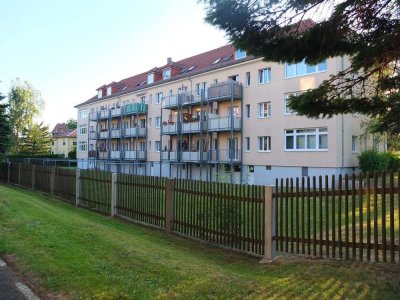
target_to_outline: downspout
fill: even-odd
[[[341,118],[341,140],[342,138],[341,145],[341,173],[343,173],[344,167],[344,116],[342,113]],[[342,55],[341,57],[341,71],[345,70],[344,69],[344,59]]]

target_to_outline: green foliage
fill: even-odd
[[[0,103],[0,158],[6,154],[8,150],[10,145],[11,129],[9,118],[9,117],[6,110],[7,110],[8,105]],[[6,97],[4,96],[3,96],[0,92],[0,102]]]
[[[71,159],[76,159],[76,149],[71,151],[68,153],[68,158]]]
[[[399,90],[400,82],[399,68],[400,52],[400,41],[398,33],[400,32],[400,2],[395,0],[367,0],[353,1],[349,0],[335,1],[326,0],[312,1],[287,0],[279,1],[215,0],[205,0],[207,13],[206,21],[224,31],[237,49],[245,50],[247,54],[263,58],[267,61],[287,62],[294,63],[304,61],[309,64],[316,64],[328,58],[347,55],[350,59],[350,65],[343,64],[343,70],[322,83],[318,88],[289,99],[289,107],[302,115],[312,118],[329,117],[338,114],[357,112],[376,119],[375,132],[400,133],[400,94]],[[315,22],[308,19],[313,18]]]
[[[43,125],[43,122],[39,124],[33,124],[33,126],[29,128],[25,131],[24,136],[22,139],[22,143],[20,143],[20,148],[22,152],[34,155],[37,154],[43,154],[50,153],[51,145],[52,141],[52,137],[48,126]]]
[[[44,102],[39,91],[36,90],[28,81],[22,82],[18,77],[12,84],[9,94],[9,115],[12,128],[12,152],[17,153],[21,151],[21,145],[22,139],[21,139],[28,129],[33,127],[34,118],[39,116],[40,112],[44,107]]]
[[[76,129],[77,127],[77,120],[72,118],[71,118],[67,120],[67,125],[68,129]]]
[[[389,171],[391,170],[396,171],[400,170],[400,158],[394,154],[387,152],[383,153],[372,150],[368,150],[363,152],[359,156],[359,166],[362,172],[364,173],[368,172],[372,173],[376,172]]]

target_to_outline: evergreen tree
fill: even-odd
[[[9,149],[10,143],[11,128],[8,115],[7,112],[7,106],[6,104],[2,104],[1,102],[5,97],[0,92],[0,156],[2,156],[7,153],[8,149]]]
[[[21,152],[32,155],[36,155],[49,154],[51,149],[52,140],[52,136],[49,129],[49,126],[44,126],[43,122],[39,124],[34,124],[24,132],[24,135],[21,140],[20,147]]]
[[[372,117],[375,121],[374,132],[400,133],[400,77],[399,72],[400,50],[400,0],[344,0],[340,1],[324,0],[253,0],[205,0],[207,13],[206,21],[225,31],[236,48],[244,50],[250,55],[261,57],[268,61],[296,63],[304,60],[307,64],[314,65],[330,57],[349,55],[351,64],[336,75],[325,81],[317,88],[290,99],[289,107],[300,114],[311,118],[328,117],[338,114],[357,112]]]

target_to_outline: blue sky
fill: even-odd
[[[221,46],[228,43],[224,33],[204,23],[204,7],[195,0],[164,0],[142,1],[114,0],[83,1],[71,0],[67,1],[33,0],[0,0],[0,90],[4,95],[8,94],[11,80],[17,77],[23,80],[27,80],[37,89],[41,91],[46,107],[40,118],[52,126],[71,117],[76,118],[76,110],[73,106],[95,95],[95,89],[104,84],[122,79],[166,63],[167,56],[177,60]]]

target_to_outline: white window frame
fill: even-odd
[[[265,69],[260,69],[258,73],[259,75],[258,82],[259,84],[263,84],[270,83],[271,81],[271,68],[263,68]],[[267,74],[267,76],[264,75]]]
[[[112,93],[112,87],[110,86],[111,87],[107,87],[107,96],[110,96]]]
[[[164,93],[160,92],[156,94],[156,103],[159,104],[162,102],[163,96],[163,94]]]
[[[257,117],[260,118],[270,118],[272,114],[271,111],[271,101],[264,101],[266,102],[261,102],[257,104],[258,111],[257,112]],[[265,106],[266,104],[267,108],[265,110]],[[266,115],[265,113],[266,110]]]
[[[285,79],[303,76],[307,76],[308,75],[317,73],[326,72],[328,68],[327,63],[327,61],[325,60],[316,65],[310,65],[306,64],[303,59],[303,61],[294,64],[286,63],[285,64]],[[288,68],[293,66],[295,75],[288,76]],[[308,67],[315,67],[315,71],[310,72],[306,72]],[[303,69],[304,67],[306,71],[304,74],[299,74],[299,70]],[[322,66],[326,66],[323,69]]]
[[[245,117],[246,119],[250,119],[251,117],[251,106],[250,104],[246,104],[245,107]]]
[[[87,124],[81,124],[83,125],[79,125],[78,130],[79,128],[78,133],[80,135],[86,135],[87,133]]]
[[[288,129],[285,130],[285,151],[291,151],[296,152],[303,151],[307,152],[308,151],[328,151],[329,146],[328,143],[328,131],[327,127],[321,127],[319,128],[310,128]],[[308,136],[315,136],[315,142],[316,148],[308,148]],[[320,140],[322,136],[326,136],[327,142],[327,148],[320,148]],[[304,137],[304,148],[298,148],[297,143],[297,137]],[[292,136],[293,140],[293,149],[287,147],[287,138]],[[303,131],[310,131],[308,132],[301,132]]]
[[[247,55],[246,51],[240,50],[242,49],[239,49],[235,50],[235,58],[236,60],[241,59],[246,57]]]
[[[171,69],[169,68],[167,68],[163,70],[163,79],[165,80],[171,78]]]
[[[156,123],[155,127],[157,128],[161,128],[161,117],[155,117],[155,123]]]
[[[156,152],[160,152],[161,150],[161,141],[155,141],[155,150]]]
[[[352,153],[359,153],[359,137],[357,136],[352,136],[352,141],[351,145],[352,149]]]
[[[288,106],[289,97],[292,96],[297,96],[303,93],[303,91],[297,91],[299,92],[295,92],[285,93],[284,98],[284,115],[297,115],[297,112],[290,110]]]
[[[245,137],[245,145],[244,149],[245,147],[245,152],[249,152],[251,151],[250,148],[251,150],[250,145],[251,147],[250,137]]]
[[[87,143],[86,141],[79,141],[78,144],[78,151],[82,152],[86,152],[88,148]]]
[[[147,84],[150,84],[154,82],[154,75],[156,74],[152,73],[149,73],[147,77]]]
[[[258,142],[257,149],[258,152],[271,152],[271,136],[258,136],[257,138]],[[266,149],[264,149],[264,147],[266,144]]]
[[[102,89],[98,90],[98,98],[102,98],[102,90],[100,90]]]
[[[246,72],[245,82],[245,86],[250,86],[251,84],[251,74],[250,72]]]
[[[79,115],[78,113],[79,119],[82,119],[87,118],[88,114],[88,110],[86,109],[82,109],[80,110],[79,111]]]

